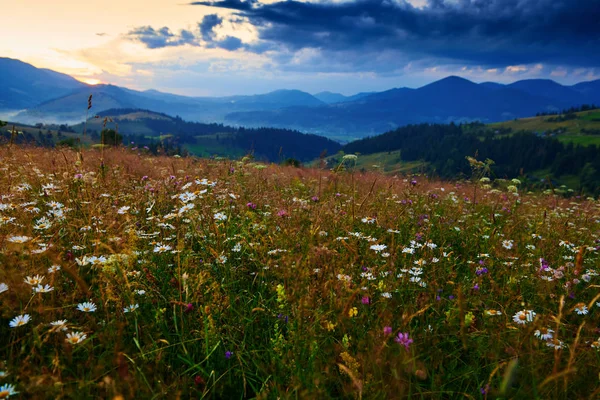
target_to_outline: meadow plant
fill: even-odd
[[[467,184],[366,173],[333,171],[222,160],[149,156],[123,147],[89,150],[46,149],[0,146],[0,397],[49,398],[318,398],[597,398],[600,361],[600,302],[599,285],[600,203],[593,199],[568,199],[540,194],[512,194],[483,187],[484,175]]]

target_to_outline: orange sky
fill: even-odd
[[[0,55],[19,59],[39,67],[49,68],[81,78],[98,77],[102,68],[113,74],[123,73],[115,61],[105,59],[110,56],[117,56],[124,50],[143,52],[142,46],[134,46],[130,43],[123,43],[121,36],[135,27],[147,25],[159,27],[167,26],[172,30],[194,27],[208,11],[203,7],[186,6],[184,1],[180,2],[165,0],[61,0],[57,2],[45,0],[0,0],[0,8],[7,17],[3,18],[2,27],[4,32],[0,41]],[[107,49],[114,49],[114,54],[107,54]],[[139,58],[143,60],[147,55],[139,53]]]

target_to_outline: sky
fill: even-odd
[[[449,75],[458,75],[476,82],[491,81],[507,83],[522,79],[542,78],[568,84],[600,78],[600,0],[221,0],[214,1],[158,0],[0,0],[0,7],[3,11],[3,33],[0,39],[0,57],[16,58],[42,68],[50,68],[89,83],[109,83],[140,90],[151,89],[192,96],[211,96],[264,93],[278,89],[298,89],[313,93],[331,91],[348,95],[365,91],[379,91],[397,87],[418,87]]]

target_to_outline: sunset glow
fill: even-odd
[[[102,81],[98,79],[94,78],[78,78],[78,80],[85,83],[89,85],[97,85],[101,83],[102,83]]]

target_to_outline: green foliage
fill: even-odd
[[[290,166],[298,168],[302,166],[301,162],[299,160],[292,158],[288,158],[282,162],[282,165],[286,166]]]
[[[101,144],[105,145],[114,146],[119,146],[123,141],[123,136],[117,132],[113,129],[103,129],[101,132]]]
[[[553,177],[559,179],[564,176],[582,176],[584,166],[589,163],[596,171],[600,170],[599,148],[594,145],[582,146],[561,142],[555,138],[548,138],[526,132],[513,133],[509,135],[500,135],[479,124],[450,125],[432,124],[406,126],[382,135],[353,142],[343,147],[344,152],[360,152],[364,154],[386,153],[402,150],[402,162],[426,162],[426,171],[444,178],[453,179],[475,175],[500,177],[505,178],[522,178],[528,180],[533,187],[543,187],[549,184],[546,180],[547,176],[538,176],[537,171],[547,169]],[[600,176],[590,177],[588,169],[587,185],[572,188],[590,194],[600,194]],[[494,164],[476,166],[470,163],[468,157],[476,153],[480,158],[494,160]]]

